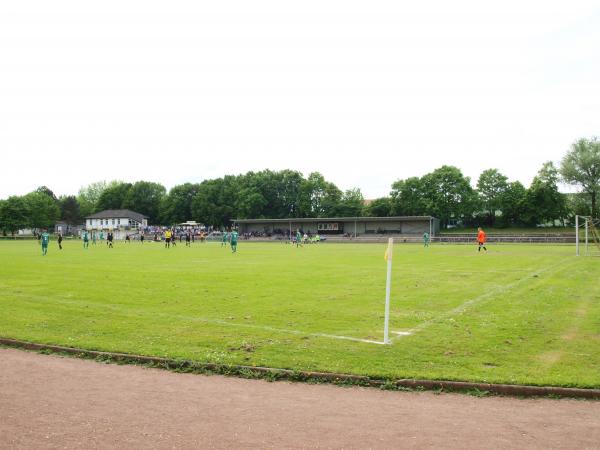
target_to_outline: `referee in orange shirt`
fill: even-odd
[[[478,243],[478,252],[480,252],[482,248],[487,252],[487,249],[485,245],[486,241],[486,234],[480,226],[478,229],[477,239]]]

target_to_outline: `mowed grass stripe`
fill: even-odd
[[[43,259],[35,242],[0,242],[0,334],[9,337],[88,348],[218,362],[263,365],[295,369],[334,371],[389,377],[417,377],[598,387],[599,370],[589,371],[589,360],[598,361],[598,340],[597,259],[574,258],[572,248],[556,246],[491,246],[488,255],[477,254],[475,246],[434,246],[427,250],[417,245],[396,246],[392,287],[392,330],[405,330],[431,321],[435,323],[413,336],[403,337],[391,347],[315,336],[325,334],[381,341],[385,275],[384,245],[328,244],[297,248],[283,244],[241,243],[236,255],[214,243],[165,250],[160,244],[118,244],[112,250],[100,245],[84,251],[78,242],[68,242],[62,253],[51,244],[49,255]],[[454,318],[443,316],[462,304],[492,291],[490,299],[471,305]],[[565,259],[568,270],[547,270]],[[546,270],[537,279],[526,280],[531,273]],[[517,282],[515,287],[501,293],[502,288]]]

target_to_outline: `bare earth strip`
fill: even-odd
[[[499,397],[479,398],[455,394],[387,392],[374,389],[259,381],[224,377],[191,375],[133,366],[104,365],[92,361],[42,355],[13,349],[0,349],[0,448],[283,448],[287,447],[368,448],[600,448],[600,402],[589,401],[503,398]]]

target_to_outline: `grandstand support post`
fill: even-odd
[[[357,234],[357,221],[355,218],[354,225],[355,225],[354,228],[354,238],[356,238]]]
[[[577,214],[575,217],[575,229],[576,235],[575,233],[576,252],[576,256],[579,256],[579,217]]]
[[[389,335],[389,315],[390,303],[391,281],[391,274],[393,254],[393,238],[388,238],[388,246],[386,252],[387,267],[386,290],[385,314],[384,321],[384,344],[390,344]]]

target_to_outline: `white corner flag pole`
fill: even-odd
[[[393,254],[393,238],[389,238],[388,242],[388,246],[385,254],[385,258],[387,261],[387,268],[386,291],[385,313],[384,326],[384,344],[389,344],[389,317],[390,301],[391,279],[391,274]]]

